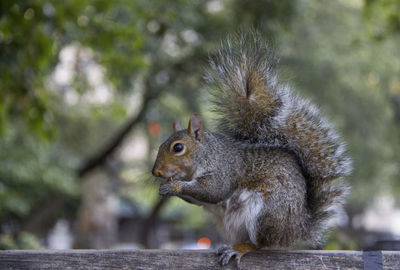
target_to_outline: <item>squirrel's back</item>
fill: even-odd
[[[352,161],[346,154],[346,147],[330,123],[320,115],[319,108],[293,93],[288,85],[279,82],[276,67],[278,61],[273,51],[262,39],[259,33],[251,32],[233,37],[228,40],[211,61],[211,70],[206,76],[212,87],[212,92],[214,96],[215,110],[220,116],[220,131],[238,140],[246,143],[263,144],[268,146],[281,147],[293,152],[297,156],[307,182],[307,201],[311,215],[310,228],[315,232],[324,231],[328,219],[334,212],[333,205],[343,203],[343,197],[347,189],[343,186],[330,180],[349,175],[352,170]]]

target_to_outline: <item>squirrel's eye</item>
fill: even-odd
[[[179,153],[183,151],[184,149],[184,145],[181,143],[176,143],[173,147],[173,152],[175,153]]]

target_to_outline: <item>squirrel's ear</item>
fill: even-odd
[[[195,113],[191,116],[188,127],[188,134],[196,139],[200,141],[201,140],[204,138],[204,134],[202,128],[202,122],[201,122],[199,114]]]
[[[173,128],[174,132],[177,132],[183,130],[181,121],[179,120],[181,119],[175,119],[173,123]]]

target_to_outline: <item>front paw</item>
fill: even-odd
[[[181,189],[179,183],[175,182],[168,182],[170,183],[165,183],[160,185],[159,192],[160,195],[165,197],[169,196],[173,196],[178,195]]]

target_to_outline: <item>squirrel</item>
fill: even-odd
[[[189,202],[203,206],[215,215],[218,226],[225,237],[232,245],[225,245],[218,249],[219,261],[224,266],[234,257],[238,265],[243,254],[254,249],[291,247],[295,242],[302,241],[314,247],[322,244],[324,231],[329,227],[329,221],[343,203],[348,192],[348,187],[342,183],[334,180],[352,174],[352,160],[346,153],[346,146],[327,119],[322,117],[318,108],[294,93],[288,85],[279,81],[276,67],[279,61],[269,44],[264,42],[259,32],[251,31],[229,37],[216,54],[210,58],[210,68],[206,75],[206,80],[209,84],[215,111],[218,115],[218,132],[212,132],[204,129],[198,113],[191,116],[187,129],[183,129],[179,119],[173,122],[174,133],[160,146],[152,172],[156,176],[166,180],[160,185],[159,194],[163,196],[177,196]]]

